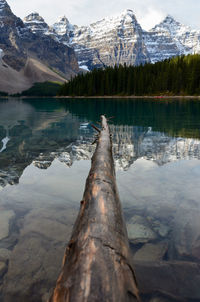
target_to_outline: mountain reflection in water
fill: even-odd
[[[64,250],[77,214],[90,164],[90,159],[96,145],[92,145],[95,135],[90,123],[98,123],[100,114],[105,114],[109,117],[114,116],[110,121],[110,127],[113,137],[113,149],[117,172],[117,178],[138,280],[144,301],[158,302],[177,301],[200,301],[200,218],[199,186],[200,162],[200,102],[195,100],[135,100],[121,99],[109,100],[93,99],[75,100],[35,99],[33,100],[0,100],[0,107],[0,268],[0,301],[45,301],[58,276]]]

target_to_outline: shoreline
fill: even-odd
[[[11,96],[0,96],[0,99],[6,99],[10,98],[15,99],[25,99],[40,98],[45,99],[49,98],[56,99],[155,99],[159,100],[166,99],[200,99],[200,95],[198,96],[170,96],[166,95],[162,96],[132,96],[134,95],[128,96],[122,96],[114,95],[112,96],[21,96],[17,97]]]
[[[184,98],[194,99],[196,98],[200,99],[200,96],[165,96],[130,96],[122,96],[115,95],[111,96],[57,96],[52,98],[58,98],[58,99],[62,98],[71,99],[83,99],[87,98],[92,99],[98,98],[101,99],[117,99],[115,98],[122,99],[167,99],[172,99],[179,98],[177,99]]]

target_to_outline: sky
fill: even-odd
[[[58,18],[64,15],[69,19],[70,23],[80,25],[87,25],[108,16],[122,12],[125,9],[133,9],[137,19],[144,29],[150,29],[156,24],[163,20],[166,15],[170,14],[178,21],[195,29],[200,29],[200,20],[199,16],[200,12],[200,0],[116,0],[42,0],[33,0],[29,1],[25,0],[6,0],[15,14],[23,19],[27,15],[32,12],[38,12],[50,26],[59,19]]]

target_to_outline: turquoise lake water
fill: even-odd
[[[128,232],[137,279],[143,301],[158,302],[180,301],[195,302],[200,301],[200,148],[200,100],[118,99],[0,99],[0,301],[4,302],[17,301],[35,302],[47,300],[59,273],[65,248],[70,237],[71,231],[78,212],[90,166],[90,160],[95,148],[92,144],[95,136],[91,123],[99,126],[100,114],[110,117],[110,129],[113,136],[113,152],[116,166],[117,182]]]

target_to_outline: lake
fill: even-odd
[[[90,159],[95,149],[94,140],[96,134],[90,124],[98,125],[101,113],[111,118],[109,122],[113,140],[113,152],[116,166],[117,182],[128,232],[136,275],[143,301],[157,302],[184,301],[191,302],[200,301],[200,100],[169,100],[150,99],[0,99],[0,302],[38,302],[47,300],[59,274],[65,249],[71,233],[78,211],[90,165]]]

